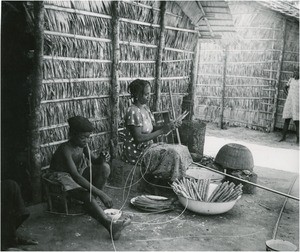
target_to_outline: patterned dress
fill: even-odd
[[[131,107],[129,107],[125,116],[125,126],[133,126],[142,127],[142,133],[144,134],[151,133],[153,130],[154,117],[147,106],[143,105],[141,109],[133,104]],[[136,144],[132,135],[127,128],[125,131],[124,143],[123,148],[123,157],[124,161],[129,163],[134,164],[138,161],[141,154],[146,148],[150,146],[153,142],[152,140]]]
[[[299,120],[299,79],[297,80],[293,78],[291,78],[288,83],[289,89],[287,98],[284,106],[282,118],[285,119],[291,118],[294,122],[295,121]]]
[[[182,145],[169,144],[163,143],[153,143],[152,140],[137,144],[134,141],[134,139],[127,127],[126,129],[124,138],[123,155],[124,161],[135,165],[138,161],[141,166],[141,171],[145,174],[152,174],[156,177],[173,181],[177,178],[183,177],[188,166],[192,163],[192,159],[187,147]],[[142,133],[147,134],[153,131],[154,118],[148,107],[145,104],[141,109],[134,105],[128,108],[125,118],[125,122],[126,126],[133,126],[142,127]]]

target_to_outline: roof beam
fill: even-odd
[[[197,4],[201,11],[203,15],[203,19],[204,19],[208,27],[212,37],[214,37],[214,33],[207,18],[206,19],[206,14],[200,2],[198,1],[196,1]]]

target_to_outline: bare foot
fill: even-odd
[[[131,224],[131,218],[126,218],[125,220],[113,222],[112,225],[111,227],[110,225],[111,230],[110,235],[112,234],[112,235],[113,240],[118,240],[121,234],[121,231],[127,226]]]

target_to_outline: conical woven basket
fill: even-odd
[[[215,162],[216,163],[220,165],[224,168],[243,170],[247,170],[252,171],[254,166],[254,163],[252,154],[250,150],[246,147],[242,145],[234,143],[230,143],[223,146],[216,155]]]

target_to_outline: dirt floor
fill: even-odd
[[[38,246],[24,246],[23,249],[39,251],[51,251],[55,250],[64,251],[72,250],[91,251],[105,250],[136,251],[144,250],[153,251],[265,251],[265,241],[271,239],[275,225],[285,197],[257,188],[255,194],[245,194],[228,213],[217,215],[199,215],[184,209],[178,202],[174,211],[157,214],[141,212],[133,208],[128,201],[138,193],[132,191],[129,196],[123,200],[123,190],[107,187],[106,191],[114,199],[114,208],[119,208],[123,205],[123,215],[132,215],[132,224],[124,230],[120,239],[113,243],[110,239],[107,231],[93,219],[86,215],[76,216],[56,215],[45,212],[45,204],[31,207],[32,215],[19,230],[21,234],[30,236],[40,241]],[[264,146],[272,151],[276,148],[298,152],[298,146],[294,143],[295,138],[290,137],[286,143],[275,142],[280,138],[279,132],[271,133],[264,133],[241,128],[230,128],[226,130],[220,130],[213,124],[207,125],[205,145],[215,145],[215,152],[219,149],[216,139],[223,143],[224,139],[232,141],[241,141]],[[273,168],[272,165],[263,167],[255,164],[254,171],[258,176],[258,184],[283,192],[287,193],[295,177],[297,177],[299,172],[292,172]],[[299,248],[299,202],[289,199],[280,221],[276,238],[290,241]],[[299,178],[291,190],[292,195],[299,197]],[[299,171],[294,166],[292,170]],[[291,165],[297,165],[294,161]],[[168,193],[169,198],[173,195]]]

